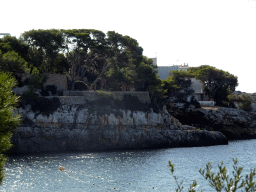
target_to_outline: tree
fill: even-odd
[[[103,79],[109,79],[108,88],[114,90],[120,90],[121,85],[122,86],[134,85],[136,79],[138,74],[137,74],[136,70],[142,60],[142,48],[139,46],[137,41],[128,36],[124,36],[113,31],[109,31],[106,36],[103,32],[97,30],[77,29],[72,30],[62,30],[64,34],[67,50],[67,57],[71,67],[70,72],[73,90],[75,81],[82,80],[86,76],[87,80],[85,83],[89,89],[89,90],[96,89],[96,85]]]
[[[187,98],[194,93],[194,91],[191,87],[192,83],[190,78],[193,77],[193,76],[185,71],[181,71],[175,70],[174,71],[170,71],[170,76],[166,78],[166,79],[162,81],[163,85],[163,87],[166,91],[166,97],[170,98],[175,102],[187,102]]]
[[[27,62],[28,62],[28,48],[29,48],[27,44],[22,42],[21,40],[16,38],[17,37],[6,36],[2,38],[0,38],[0,51],[4,54],[8,52],[14,51],[15,52],[22,58]]]
[[[29,47],[28,53],[29,57],[29,65],[36,67],[39,69],[40,73],[51,73],[62,72],[63,66],[61,66],[62,62],[60,61],[62,61],[58,56],[60,53],[64,51],[64,39],[63,35],[61,31],[56,29],[42,30],[43,29],[35,30],[34,29],[29,31],[24,32],[21,36],[22,41],[28,45]],[[34,56],[37,55],[36,57]]]
[[[157,65],[154,65],[152,59],[146,58],[148,57],[143,56],[142,60],[136,69],[137,75],[137,79],[135,80],[136,84],[139,84],[137,89],[135,90],[146,91],[152,91],[161,85],[161,81],[158,76],[157,71]]]
[[[30,70],[27,65],[27,63],[19,54],[14,51],[9,51],[3,54],[1,53],[1,49],[0,51],[0,71],[3,71],[17,73],[28,73]]]
[[[27,43],[29,47],[29,65],[37,68],[40,73],[59,72],[63,73],[65,68],[69,74],[71,79],[71,89],[73,90],[76,81],[82,81],[85,83],[89,90],[96,89],[98,84],[108,80],[108,89],[115,90],[121,90],[121,87],[125,87],[134,86],[137,82],[140,85],[138,89],[142,90],[146,90],[150,89],[157,84],[160,84],[156,77],[156,68],[149,59],[143,57],[142,53],[143,49],[139,46],[138,41],[130,37],[122,35],[114,31],[110,31],[105,34],[101,31],[92,29],[75,29],[63,30],[52,29],[50,30],[33,30],[22,33],[22,40]]]
[[[222,105],[226,102],[228,101],[227,96],[233,92],[235,91],[235,87],[238,85],[238,81],[236,76],[233,75],[228,72],[221,70],[211,66],[203,65],[204,66],[196,67],[192,67],[188,69],[188,73],[189,73],[197,79],[201,80],[202,81],[204,86],[204,90],[211,100],[212,100],[216,101],[216,105]]]
[[[107,63],[108,52],[108,48],[106,43],[105,34],[102,32],[97,30],[77,29],[71,30],[62,30],[65,40],[66,56],[69,62],[70,66],[70,73],[72,85],[72,89],[74,89],[74,85],[77,80],[82,80],[86,76],[88,81],[84,81],[87,86],[91,90],[94,85],[99,81],[103,74],[108,68]]]
[[[107,77],[113,81],[110,82],[115,82],[115,83],[111,85],[114,90],[119,90],[121,86],[126,87],[134,84],[138,76],[137,69],[141,63],[143,59],[142,55],[143,49],[141,48],[136,40],[128,36],[124,36],[114,31],[110,31],[108,32],[107,33],[107,38],[108,46],[110,47],[109,52],[109,71],[105,73],[106,77]]]
[[[18,101],[18,97],[14,94],[13,95],[12,88],[16,86],[15,78],[14,78],[9,74],[2,72],[0,72],[0,183],[2,183],[4,176],[4,164],[6,160],[6,158],[4,154],[7,150],[11,148],[11,139],[14,128],[18,126],[21,120],[20,121],[20,116],[17,112],[17,110],[16,106]]]
[[[228,97],[228,98],[230,105],[234,106],[234,103],[237,103],[238,105],[237,107],[238,109],[242,109],[246,111],[252,111],[252,105],[253,99],[247,94],[238,95],[234,94],[230,94]]]

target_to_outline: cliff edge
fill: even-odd
[[[18,127],[13,137],[13,142],[14,146],[11,152],[15,153],[48,152],[75,151],[86,151],[105,150],[128,149],[159,148],[166,147],[189,147],[228,144],[226,137],[222,133],[213,131],[199,131],[194,127],[186,125],[182,125],[179,121],[168,113],[166,109],[158,112],[154,112],[149,103],[143,103],[131,96],[120,99],[109,97],[103,97],[96,100],[88,100],[82,96],[80,97],[71,97],[63,96],[61,97],[47,97],[48,101],[54,99],[54,102],[43,102],[45,106],[40,109],[36,109],[34,105],[25,105],[18,110],[22,115],[24,120],[22,126]],[[49,109],[50,105],[55,105],[54,110]]]
[[[226,136],[228,140],[256,139],[256,114],[253,112],[247,112],[243,110],[239,109],[230,108],[222,107],[217,107],[201,108],[197,109],[193,108],[189,108],[185,109],[180,107],[171,106],[167,106],[167,109],[170,114],[176,118],[182,123],[185,123],[192,126],[199,128],[202,130],[214,131],[218,131],[222,133]]]

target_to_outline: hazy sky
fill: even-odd
[[[149,0],[76,0],[69,1],[51,0],[38,1],[32,0],[8,0],[0,2],[1,10],[0,14],[1,20],[0,29],[0,33],[9,33],[13,36],[19,37],[22,32],[34,29],[73,29],[77,28],[92,29],[96,29],[105,32],[113,30],[123,35],[127,35],[137,40],[140,45],[144,50],[143,54],[148,57],[153,57],[157,56],[159,66],[166,66],[174,64],[188,63],[191,66],[199,66],[205,64],[230,72],[238,77],[239,85],[236,90],[252,93],[256,91],[256,87],[254,83],[256,60],[256,0],[159,0],[155,1]]]

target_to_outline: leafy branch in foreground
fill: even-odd
[[[223,165],[223,160],[219,166],[218,164],[218,172],[216,173],[215,174],[212,170],[212,165],[210,161],[207,165],[205,169],[200,168],[199,172],[205,179],[209,181],[210,186],[216,190],[217,192],[221,192],[223,190],[227,192],[235,192],[239,189],[243,189],[247,192],[251,192],[255,191],[256,187],[256,185],[254,181],[253,183],[253,179],[256,174],[256,169],[251,169],[249,175],[248,173],[243,180],[241,174],[243,169],[242,167],[238,167],[237,164],[238,160],[234,158],[233,173],[232,171],[233,178],[232,178],[228,175],[228,171],[226,167]],[[184,188],[182,185],[183,181],[179,182],[178,183],[178,178],[174,172],[174,164],[172,164],[170,160],[169,163],[169,167],[173,177],[178,187],[177,189],[176,187],[176,192],[182,192]],[[196,192],[197,185],[197,181],[195,179],[193,183],[190,187],[188,191],[191,192]],[[202,189],[201,192],[203,191]]]
[[[178,179],[178,178],[174,172],[174,164],[171,163],[171,161],[169,161],[169,167],[173,177],[178,187],[175,191],[178,192],[183,192],[181,191],[185,188],[182,186],[183,182],[184,181],[179,182]],[[197,186],[197,182],[198,181],[194,180],[192,185],[190,185],[189,192],[196,192],[196,188],[199,186]]]
[[[4,166],[6,161],[7,160],[5,155],[6,151],[10,149],[12,145],[11,141],[12,135],[15,129],[20,123],[21,121],[20,116],[16,107],[19,97],[17,96],[13,93],[12,88],[16,86],[16,82],[14,77],[8,73],[0,72],[0,183],[1,185],[4,178],[5,172]]]

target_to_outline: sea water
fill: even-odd
[[[70,191],[68,192],[77,191],[136,191],[142,192],[155,191],[174,191],[177,186],[168,167],[169,159],[175,166],[175,172],[180,181],[184,180],[183,185],[186,191],[196,178],[199,186],[198,189],[206,191],[214,191],[209,185],[199,172],[199,168],[204,168],[207,163],[211,161],[215,171],[218,165],[222,160],[229,170],[229,174],[232,174],[233,159],[238,157],[238,166],[244,167],[243,171],[243,175],[249,172],[251,168],[256,168],[256,140],[247,140],[245,141],[237,141],[231,142],[227,145],[204,147],[182,148],[155,149],[149,150],[128,150],[108,152],[91,152],[69,153],[49,153],[31,154],[10,156],[5,168],[6,172],[6,177],[3,183],[0,187],[0,191],[34,191],[38,192],[45,191]],[[64,167],[64,171],[60,171],[60,166]]]

